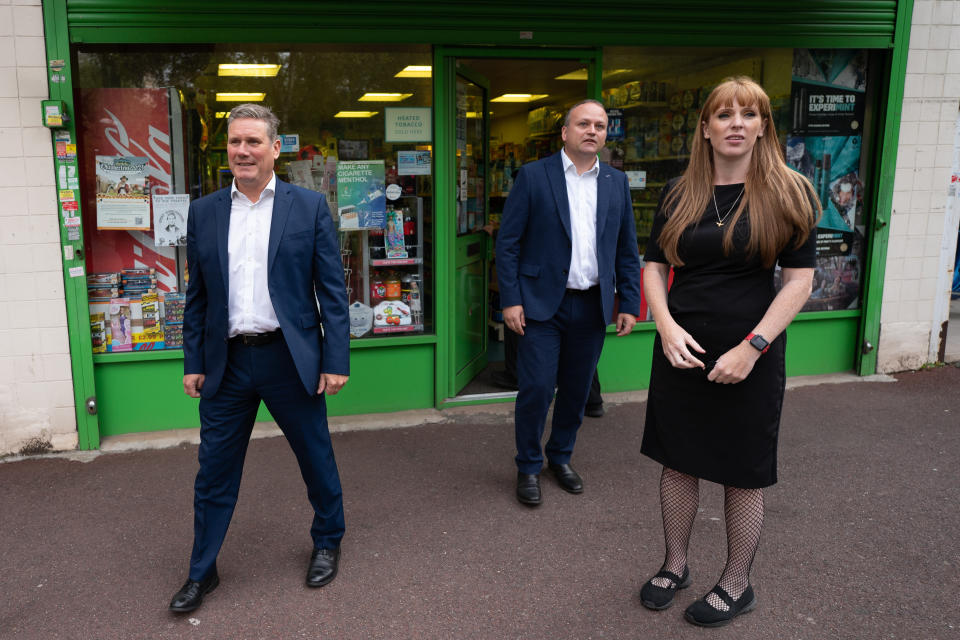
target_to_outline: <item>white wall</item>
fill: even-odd
[[[930,344],[937,344],[942,319],[938,316],[947,292],[941,288],[949,270],[952,274],[952,252],[957,232],[956,217],[946,215],[954,154],[954,143],[960,97],[960,2],[948,0],[918,0],[914,7],[893,199],[893,204],[881,314],[881,333],[878,348],[878,371],[887,372],[915,369],[932,360]],[[949,260],[941,259],[949,251]]]
[[[77,447],[77,433],[73,396],[58,225],[58,215],[50,132],[41,125],[41,99],[47,98],[46,62],[42,13],[39,0],[0,0],[0,455],[19,451],[26,446],[68,449]]]

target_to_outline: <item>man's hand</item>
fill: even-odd
[[[617,319],[616,327],[617,329],[617,336],[624,336],[629,334],[632,330],[637,321],[636,316],[628,313],[619,313]]]
[[[341,390],[348,380],[350,376],[328,373],[322,373],[317,391],[318,395],[325,393],[328,395],[335,395]]]
[[[515,305],[503,308],[504,321],[508,328],[519,335],[524,335],[525,319],[524,313],[522,305]]]
[[[186,374],[183,378],[184,391],[189,397],[196,398],[200,398],[200,390],[201,390],[205,380],[205,374]]]

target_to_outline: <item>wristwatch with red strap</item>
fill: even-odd
[[[768,351],[770,344],[763,336],[751,332],[745,339],[748,343],[763,354]]]

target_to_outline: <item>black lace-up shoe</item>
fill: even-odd
[[[214,590],[219,584],[219,578],[215,568],[207,577],[200,581],[188,580],[175,595],[171,601],[169,607],[171,611],[179,613],[184,613],[192,611],[196,609],[202,604],[204,596]]]
[[[308,587],[322,587],[330,583],[337,575],[340,552],[339,548],[337,549],[314,549],[308,568],[306,583]]]

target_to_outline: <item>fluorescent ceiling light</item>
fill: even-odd
[[[412,96],[412,93],[386,93],[368,92],[359,98],[358,101],[381,102],[400,102]]]
[[[333,116],[336,118],[368,118],[373,116],[377,114],[377,111],[348,111],[340,111]]]
[[[409,65],[395,75],[394,77],[407,78],[428,78],[432,77],[432,67],[429,65]]]
[[[244,64],[222,63],[218,65],[218,76],[241,76],[264,77],[276,77],[282,65],[277,64]]]
[[[466,118],[473,119],[479,118],[483,117],[483,113],[478,111],[466,111]],[[492,117],[493,111],[488,112]]]
[[[496,98],[491,99],[490,102],[526,103],[536,101],[548,97],[549,94],[504,94]]]
[[[569,80],[584,81],[588,80],[588,72],[586,68],[582,68],[553,78],[557,80]],[[607,78],[611,76],[632,71],[631,69],[613,69],[603,71],[602,76],[603,78]]]
[[[216,95],[216,101],[221,102],[256,102],[263,101],[266,94],[262,92],[249,92],[245,93],[241,92],[218,92]]]

